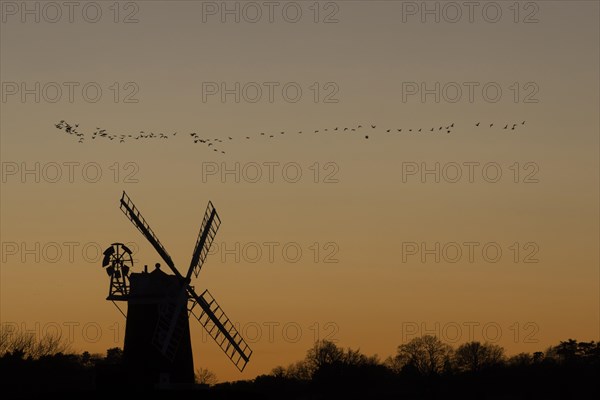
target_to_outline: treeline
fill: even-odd
[[[462,344],[455,348],[443,342],[434,336],[422,336],[398,347],[394,355],[382,360],[377,355],[369,356],[361,353],[359,349],[343,348],[330,341],[318,341],[308,350],[305,359],[284,367],[275,367],[270,374],[260,376],[253,380],[219,384],[215,386],[215,391],[243,390],[250,394],[260,394],[272,398],[318,398],[369,399],[373,398],[416,399],[555,399],[596,398],[600,393],[598,382],[600,375],[600,342],[581,342],[571,339],[562,342],[543,351],[507,356],[503,348],[494,344],[474,341]]]
[[[344,348],[330,341],[318,341],[308,350],[304,359],[284,367],[279,365],[270,373],[251,380],[215,384],[216,378],[209,370],[199,369],[197,379],[203,389],[201,397],[216,399],[323,399],[327,398],[360,399],[386,398],[403,399],[529,399],[533,398],[554,399],[591,398],[600,395],[597,381],[600,374],[600,344],[596,342],[580,342],[570,339],[542,351],[508,356],[502,347],[491,343],[469,342],[453,347],[432,336],[421,336],[399,346],[395,354],[385,359],[364,354],[358,349]],[[3,393],[32,398],[44,393],[85,395],[89,398],[104,397],[100,378],[103,370],[122,366],[122,351],[118,348],[109,349],[106,354],[75,353],[70,350],[68,344],[59,338],[45,337],[38,341],[27,335],[0,335],[0,382]],[[117,374],[111,379],[120,379]]]
[[[3,396],[9,394],[14,398],[35,398],[41,394],[54,393],[89,393],[96,388],[96,370],[102,366],[119,365],[122,361],[122,350],[118,348],[108,349],[105,355],[86,352],[78,354],[71,350],[69,342],[59,336],[46,335],[37,340],[35,335],[24,333],[16,333],[0,330],[0,385]]]

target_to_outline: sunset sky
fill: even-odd
[[[1,1],[0,45],[2,190],[1,215],[0,323],[13,328],[71,336],[74,350],[96,352],[123,345],[125,320],[106,298],[109,281],[98,253],[114,242],[133,243],[137,271],[162,260],[118,208],[122,191],[126,190],[184,274],[187,269],[207,201],[212,200],[223,222],[200,276],[191,282],[199,293],[207,287],[255,351],[245,371],[240,374],[196,322],[191,324],[195,366],[212,369],[221,381],[251,378],[302,358],[315,339],[326,339],[384,358],[394,353],[397,346],[421,334],[435,334],[452,345],[470,340],[493,341],[511,353],[539,351],[563,339],[599,340],[599,3],[592,1],[480,2],[470,11],[465,2],[405,2],[399,1],[277,2],[271,11],[266,3],[180,1],[78,2],[70,17],[68,7],[52,8],[37,2]],[[91,140],[91,133],[99,128],[113,134],[178,133],[167,140]],[[63,119],[88,135],[83,143],[53,126]],[[195,131],[201,137],[222,139],[217,152],[189,136]]]

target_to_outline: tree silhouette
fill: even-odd
[[[504,350],[502,347],[488,343],[481,343],[477,341],[472,341],[460,345],[456,350],[454,359],[458,369],[464,371],[477,372],[484,368],[499,364],[503,361],[504,355]]]
[[[311,349],[308,350],[306,358],[307,367],[311,374],[311,375],[318,371],[331,366],[340,364],[342,362],[344,353],[342,349],[336,346],[333,342],[326,340],[316,341]]]
[[[528,353],[523,352],[512,356],[508,359],[508,365],[513,366],[523,367],[531,365],[533,362],[533,357]]]
[[[106,356],[106,361],[110,363],[118,364],[122,362],[123,358],[123,351],[122,349],[118,347],[113,347],[115,348],[111,348],[107,349]]]
[[[22,358],[38,359],[45,356],[49,356],[61,353],[69,353],[71,344],[59,335],[46,334],[37,340],[34,334],[23,332],[13,332],[5,328],[0,331],[0,356],[7,353],[16,354],[20,354]]]
[[[195,379],[196,383],[201,384],[212,386],[216,384],[218,381],[216,374],[208,369],[206,369],[201,367],[197,369],[196,368]]]
[[[451,362],[451,358],[453,351],[451,347],[441,341],[436,336],[426,335],[412,339],[410,342],[398,346],[396,354],[391,361],[392,366],[397,372],[407,367],[416,369],[422,375],[429,376],[439,374],[449,369]]]
[[[312,379],[313,371],[309,364],[306,360],[302,360],[291,364],[286,368],[280,367],[273,368],[272,375],[292,379],[306,381]]]

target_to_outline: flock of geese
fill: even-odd
[[[455,127],[455,122],[449,123],[451,124],[424,128],[380,128],[375,124],[361,125],[346,127],[339,126],[332,128],[323,128],[312,131],[281,131],[274,133],[259,132],[253,135],[236,138],[229,136],[225,139],[204,137],[195,132],[179,135],[189,139],[195,144],[202,145],[209,149],[225,154],[225,151],[219,149],[228,141],[247,140],[253,140],[261,138],[272,139],[293,134],[299,135],[311,133],[316,134],[346,134],[363,136],[367,141],[374,133],[395,134],[407,134],[440,133],[451,134]],[[106,140],[121,143],[134,140],[165,140],[176,138],[178,133],[158,133],[141,131],[135,134],[113,134],[104,129],[98,128],[90,134],[79,130],[79,124],[70,124],[62,119],[55,127],[74,137],[80,143],[88,140]],[[498,128],[513,131],[526,124],[525,120],[519,123],[507,123],[501,128],[502,124],[489,123],[489,128]],[[480,122],[475,122],[474,127],[486,127]]]

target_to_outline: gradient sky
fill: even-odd
[[[540,350],[563,339],[599,340],[599,119],[599,3],[592,1],[541,1],[521,4],[517,24],[511,2],[496,2],[503,15],[497,23],[487,22],[478,7],[471,23],[466,12],[458,22],[410,15],[407,4],[433,8],[436,2],[346,1],[319,3],[319,23],[314,23],[314,2],[294,2],[304,12],[298,24],[285,21],[278,7],[270,24],[266,12],[257,24],[203,14],[203,2],[139,1],[121,5],[118,21],[133,11],[138,23],[115,23],[111,2],[97,2],[103,13],[98,23],[87,22],[77,7],[71,24],[66,13],[56,24],[43,20],[55,16],[49,8],[37,24],[31,15],[21,22],[22,2],[4,2],[0,35],[0,72],[3,88],[0,118],[2,171],[0,321],[29,329],[73,331],[74,349],[104,352],[107,347],[122,346],[124,319],[106,299],[108,279],[93,252],[116,241],[136,243],[137,270],[160,259],[117,207],[122,190],[127,191],[182,270],[187,267],[207,200],[213,201],[223,221],[214,250],[194,284],[199,291],[208,288],[231,318],[238,323],[255,353],[245,372],[240,375],[198,324],[192,326],[195,364],[215,371],[220,380],[251,378],[302,358],[316,336],[386,358],[416,326],[419,333],[436,333],[447,341],[458,336],[457,343],[468,340],[471,325],[474,339],[495,339],[511,353]],[[278,90],[274,102],[225,101],[214,95],[203,103],[202,88],[204,83],[295,82],[304,90],[298,103],[285,102]],[[486,183],[478,169],[473,182],[421,182],[415,175],[402,182],[403,166],[412,163],[498,163],[504,172],[499,183]],[[496,83],[504,90],[498,103],[485,102],[479,88],[472,103],[465,94],[457,103],[414,96],[403,102],[403,82],[450,83]],[[405,255],[402,243],[497,243],[503,253],[498,263],[487,262],[477,248],[472,264],[465,255],[455,263]],[[98,103],[85,102],[78,88],[71,104],[65,91],[57,103],[6,93],[12,82],[30,87],[56,82],[97,83],[104,90]],[[99,127],[115,133],[178,132],[177,139],[123,143],[88,140],[81,144],[52,125],[63,118],[88,133]],[[301,167],[302,177],[298,183],[287,183],[278,166],[272,183],[266,166],[258,183],[203,175],[207,168],[231,168],[273,162]],[[188,132],[231,140],[224,155],[190,142]],[[313,102],[312,83],[338,85],[337,103]],[[370,136],[312,132],[361,124]],[[455,123],[452,134],[408,134],[405,130],[443,126]],[[138,103],[123,103],[126,82],[136,83]],[[293,264],[281,253],[284,246],[302,249],[302,258]],[[97,165],[103,174],[97,183],[89,183],[81,173],[85,164],[91,177]],[[527,162],[537,165],[536,183],[524,183]],[[239,260],[221,249],[240,243]],[[249,252],[257,243],[264,253],[254,263]],[[38,162],[41,176],[19,174],[23,168],[34,168]],[[536,103],[523,102],[531,87],[537,87]],[[501,127],[525,120],[526,124],[507,134]],[[72,184],[67,179],[69,162],[78,162]],[[62,178],[52,184],[54,163],[61,165]],[[534,249],[539,263],[524,263],[522,259]],[[110,86],[118,82],[121,100],[115,103]],[[256,137],[260,131],[274,134],[287,133],[273,139]],[[268,259],[268,242],[277,242],[273,260]],[[513,183],[513,163],[519,162],[519,183]],[[520,244],[519,262],[514,263],[513,243]],[[336,23],[321,23],[330,12],[335,12]],[[517,103],[510,88],[517,81],[520,91]],[[332,250],[337,263],[324,262]],[[389,129],[403,128],[403,133],[386,134]],[[324,182],[331,172],[338,183]],[[529,14],[537,23],[522,23]]]

